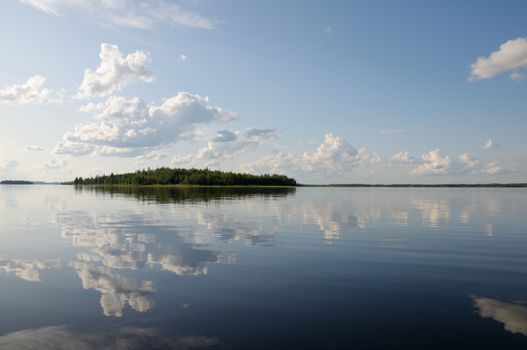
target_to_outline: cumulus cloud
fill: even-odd
[[[179,141],[192,139],[197,126],[215,121],[228,122],[234,118],[236,114],[210,104],[208,98],[180,91],[176,96],[168,98],[161,104],[146,104],[137,97],[129,99],[122,97],[112,96],[102,103],[95,104],[90,103],[82,107],[82,111],[87,112],[93,115],[93,122],[77,125],[73,131],[65,134],[62,141],[55,147],[54,154],[67,154],[75,156],[94,154],[105,156],[130,157],[135,157],[148,154],[161,148]]]
[[[368,154],[364,148],[357,148],[342,138],[331,133],[326,134],[322,143],[313,153],[293,154],[289,154],[279,153],[267,156],[251,163],[246,163],[241,166],[242,170],[252,172],[284,172],[289,170],[315,174],[345,174],[350,172],[359,165],[368,165],[380,163],[381,159],[379,154],[376,153]]]
[[[432,175],[440,175],[449,173],[452,165],[452,158],[448,155],[444,155],[438,148],[427,153],[422,156],[423,163],[416,168],[411,171],[410,174],[415,176]]]
[[[55,265],[57,262],[53,262],[41,260],[4,260],[0,259],[0,269],[9,274],[13,274],[18,277],[26,281],[33,282],[41,282],[40,271],[47,269]]]
[[[516,71],[515,71],[511,73],[509,77],[513,80],[519,82],[527,79],[527,75],[524,74]]]
[[[133,309],[139,312],[145,312],[149,310],[154,306],[154,302],[149,298],[154,292],[152,281],[144,281],[140,286],[133,280],[112,273],[109,269],[101,267],[95,267],[88,263],[80,262],[73,262],[72,265],[76,270],[84,289],[94,289],[101,293],[100,303],[103,310],[104,315],[108,316],[121,317],[126,303]]]
[[[498,147],[498,145],[495,141],[491,139],[487,139],[483,145],[482,144],[481,149],[485,150],[489,150],[494,149]]]
[[[475,169],[480,163],[480,161],[474,158],[468,153],[463,153],[465,154],[461,154],[458,158],[462,165],[464,170]]]
[[[184,9],[172,1],[166,0],[152,0],[147,2],[136,0],[85,0],[81,1],[65,0],[18,0],[22,3],[33,7],[50,15],[58,16],[65,15],[69,13],[86,13],[99,22],[106,25],[110,24],[122,27],[127,27],[145,29],[153,28],[160,24],[167,24],[173,26],[192,28],[212,29],[217,25],[217,20],[211,19],[197,13]]]
[[[508,303],[493,299],[475,296],[472,297],[477,311],[482,318],[491,318],[504,325],[504,329],[512,333],[521,334],[527,336],[527,307],[513,303]]]
[[[137,81],[152,82],[155,76],[146,68],[146,64],[150,59],[150,55],[143,51],[136,51],[124,57],[118,46],[105,43],[102,43],[100,47],[100,64],[95,70],[85,69],[82,83],[78,88],[77,94],[73,97],[80,99],[89,98],[99,96],[107,96],[115,92],[120,91],[126,86]]]
[[[440,175],[450,175],[457,174],[478,173],[486,175],[493,175],[500,174],[505,172],[500,165],[499,162],[490,162],[486,164],[475,158],[468,153],[464,153],[460,155],[456,159],[448,155],[443,154],[438,148],[423,155],[420,165],[419,165],[410,172],[410,175],[417,176]]]
[[[400,165],[413,164],[418,162],[418,159],[412,156],[406,151],[402,152],[400,152],[393,155],[389,158],[389,161],[391,165]]]
[[[492,52],[489,57],[480,57],[470,66],[471,72],[470,71],[469,81],[477,81],[494,77],[495,76],[507,71],[512,71],[510,78],[518,81],[524,75],[517,71],[518,69],[527,68],[527,38],[518,38],[516,39],[507,41],[500,46],[499,50]]]
[[[500,162],[493,162],[486,164],[481,171],[482,174],[493,175],[499,174],[504,172],[504,171],[499,163]]]
[[[86,350],[94,349],[105,350],[125,350],[150,348],[161,349],[178,349],[187,350],[214,347],[220,344],[219,339],[202,336],[181,336],[177,337],[165,334],[154,328],[126,327],[107,327],[103,330],[93,326],[90,330],[82,330],[72,327],[60,325],[33,329],[25,329],[13,332],[0,336],[0,348],[7,350],[16,350],[20,349],[31,350],[63,350],[67,349]]]
[[[153,150],[135,157],[135,159],[139,161],[140,162],[148,160],[162,160],[166,158],[168,156],[163,151],[159,150]]]
[[[41,146],[33,145],[25,145],[24,148],[25,151],[34,152],[39,152],[43,151],[43,148]]]
[[[11,105],[19,104],[17,105],[37,104],[41,105],[44,104],[59,103],[63,102],[63,95],[62,91],[57,91],[46,88],[44,86],[46,79],[40,75],[36,75],[29,78],[26,82],[5,87],[4,89],[0,90],[0,104]]]
[[[277,137],[275,130],[271,129],[266,129],[250,128],[244,132],[236,130],[237,131],[222,130],[217,132],[216,136],[209,142],[206,147],[200,149],[197,153],[181,157],[176,156],[173,160],[175,163],[190,162],[202,160],[215,161],[231,159],[241,153],[251,149],[255,149],[266,141]]]

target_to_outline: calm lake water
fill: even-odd
[[[527,191],[523,189],[308,188],[269,190],[212,189],[113,191],[37,185],[33,186],[0,186],[0,349],[365,349],[386,348],[417,349],[527,349]]]

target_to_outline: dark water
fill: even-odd
[[[0,186],[0,349],[396,349],[527,349],[527,191],[523,189],[393,189],[309,188],[272,190],[210,189],[119,191],[89,190],[63,186]]]

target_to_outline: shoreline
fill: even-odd
[[[88,185],[83,185],[63,184],[66,185],[71,185],[81,187],[92,187],[135,188],[287,188],[310,187],[332,187],[337,188],[341,187],[360,188],[527,188],[527,183],[492,183],[490,184],[326,184],[299,184],[295,186],[277,185],[203,185],[181,184],[159,184],[147,185],[125,184],[120,184],[106,185],[102,184]]]

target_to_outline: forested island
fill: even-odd
[[[78,177],[74,179],[73,184],[76,185],[139,185],[143,186],[154,185],[189,185],[212,186],[297,186],[296,180],[283,175],[271,174],[259,175],[255,175],[244,173],[226,172],[217,170],[203,169],[197,169],[173,168],[163,167],[156,169],[139,170],[131,173],[105,175],[86,178]]]
[[[0,184],[3,185],[33,185],[34,183],[30,181],[22,180],[2,180],[4,181],[0,181]]]

